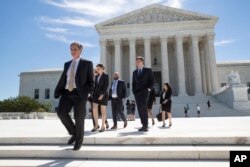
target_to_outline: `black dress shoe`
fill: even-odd
[[[148,128],[144,127],[141,128],[137,131],[144,132],[148,132]]]
[[[75,145],[73,149],[75,151],[77,151],[81,149],[81,145]]]
[[[124,124],[124,128],[128,127],[127,126],[127,121],[125,121]]]
[[[117,126],[114,126],[110,129],[115,130],[117,129]]]
[[[143,131],[144,128],[143,127],[138,130],[139,131]]]
[[[71,135],[73,136],[68,140],[68,145],[70,145],[74,143],[75,141],[75,135]]]

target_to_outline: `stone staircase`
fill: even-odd
[[[197,103],[201,108],[201,116],[204,117],[213,117],[224,116],[222,117],[229,116],[237,116],[241,115],[242,116],[246,116],[250,115],[250,109],[247,113],[247,111],[236,111],[232,109],[223,103],[217,100],[215,97],[202,95],[203,96],[183,96],[181,97],[177,96],[173,96],[172,99],[172,113],[174,117],[183,117],[185,116],[184,111],[184,107],[188,104],[190,108],[189,115],[191,117],[197,117],[196,107]],[[159,103],[160,99],[159,97],[155,98],[157,99],[156,105],[153,105],[153,107],[152,111],[155,116],[159,111],[160,106]],[[107,109],[109,118],[112,118],[111,105],[108,105]],[[211,110],[209,110],[207,106],[207,101],[209,100],[211,104]],[[138,119],[138,113],[136,108],[136,116]],[[125,115],[126,113],[126,108],[125,110]]]
[[[86,132],[83,146],[80,151],[72,151],[72,146],[65,145],[69,137],[66,133],[59,120],[4,120],[0,122],[0,167],[1,165],[1,160],[7,161],[13,166],[19,160],[33,161],[52,160],[56,160],[89,161],[99,161],[103,160],[107,162],[118,161],[126,161],[141,162],[145,161],[156,162],[168,161],[166,162],[176,161],[176,163],[185,161],[224,162],[229,162],[229,156],[230,150],[250,150],[250,135],[249,133],[250,117],[230,117],[226,118],[174,118],[173,127],[169,128],[162,128],[161,123],[151,126],[148,134],[136,131],[140,126],[140,121],[129,122],[127,129],[119,129],[116,131],[108,130],[103,133],[90,133],[92,126],[91,120],[86,120]],[[122,127],[123,123],[119,122],[118,126]]]

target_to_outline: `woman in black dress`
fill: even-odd
[[[154,87],[150,92],[149,99],[148,97],[147,107],[148,115],[151,119],[152,117],[152,125],[156,124],[155,123],[154,118],[152,111],[153,104],[156,104],[156,97]]]
[[[166,115],[165,116],[166,112],[169,120],[169,127],[173,126],[172,125],[172,119],[171,108],[172,102],[171,100],[172,90],[169,84],[167,83],[166,82],[163,86],[163,91],[161,95],[160,102],[162,109],[162,116],[163,126],[161,127],[165,127],[165,117]]]
[[[106,110],[107,105],[108,101],[108,91],[107,91],[109,83],[109,79],[108,75],[104,73],[105,68],[102,64],[98,64],[96,67],[96,70],[98,74],[95,78],[95,86],[93,94],[93,114],[95,125],[93,129],[91,130],[92,132],[97,131],[99,126],[98,123],[98,106],[99,104],[101,108],[102,120],[102,124],[101,128],[99,132],[103,132],[105,129],[105,122],[107,117]]]

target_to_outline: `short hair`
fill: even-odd
[[[70,48],[75,45],[76,46],[77,46],[79,50],[82,50],[83,48],[82,44],[81,44],[78,42],[74,42],[70,44]]]
[[[97,64],[96,67],[99,67],[103,69],[104,70],[105,70],[105,66],[102,64]]]
[[[144,62],[144,58],[142,56],[138,56],[137,58],[136,56],[136,60],[140,59],[140,60]]]

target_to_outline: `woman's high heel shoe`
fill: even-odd
[[[170,128],[172,126],[172,122],[170,122],[169,125]]]
[[[98,131],[100,132],[104,132],[105,131],[105,127],[103,127]]]
[[[162,127],[166,127],[164,126],[167,124],[163,123]]]
[[[110,128],[109,127],[109,124],[107,120],[105,124],[106,124],[106,129]]]
[[[93,128],[91,131],[92,132],[94,132],[98,130],[99,128],[99,124],[98,126]]]

